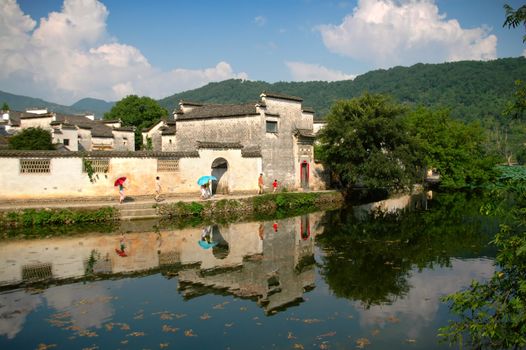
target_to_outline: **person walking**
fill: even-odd
[[[160,200],[160,195],[162,190],[161,181],[160,183],[160,178],[161,177],[157,176],[155,182],[155,201],[159,202],[161,199]]]
[[[261,172],[260,175],[258,179],[258,187],[259,189],[258,194],[263,194],[263,190],[264,184],[263,175]]]
[[[119,202],[121,205],[124,201],[126,196],[125,195],[125,188],[124,183],[120,183],[118,184],[119,190]]]
[[[278,183],[277,179],[275,179],[272,184],[273,188],[273,193],[277,192]]]

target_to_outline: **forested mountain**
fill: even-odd
[[[490,61],[466,61],[437,64],[419,64],[409,67],[396,67],[386,70],[375,70],[359,76],[354,80],[331,82],[278,82],[273,84],[260,81],[229,80],[217,83],[211,83],[201,88],[176,94],[158,101],[161,105],[170,111],[176,108],[180,100],[208,103],[235,103],[256,101],[263,90],[303,97],[303,106],[314,108],[317,117],[321,118],[327,113],[334,101],[360,96],[365,92],[391,94],[397,101],[417,105],[449,108],[453,117],[469,121],[487,116],[499,116],[514,90],[514,81],[518,79],[526,80],[526,57],[507,58]]]
[[[437,64],[417,64],[410,67],[396,67],[385,70],[375,70],[359,76],[353,80],[330,82],[317,81],[311,82],[282,82],[270,83],[259,81],[228,80],[216,83],[210,83],[200,88],[172,95],[157,101],[170,112],[177,108],[180,100],[187,100],[195,102],[224,104],[257,101],[262,91],[271,91],[304,98],[303,106],[315,108],[316,117],[321,118],[327,113],[334,102],[340,99],[347,99],[359,96],[365,92],[390,94],[399,102],[425,106],[449,108],[453,117],[468,121],[482,119],[487,116],[499,117],[514,90],[514,81],[518,79],[526,81],[526,57],[507,58],[490,61],[466,61]],[[86,98],[70,106],[64,106],[38,99],[10,94],[0,91],[0,103],[6,102],[12,110],[24,110],[31,107],[46,107],[52,111],[71,114],[81,114],[87,112],[93,112],[99,117],[111,109],[114,103],[95,99]]]
[[[115,102],[107,102],[102,100],[87,98],[81,100],[70,106],[66,106],[46,101],[38,98],[34,98],[26,96],[16,95],[1,91],[0,92],[0,104],[7,103],[11,110],[20,111],[24,111],[31,108],[46,108],[50,111],[67,114],[79,114],[94,113],[98,118],[102,118],[103,114],[111,109]]]

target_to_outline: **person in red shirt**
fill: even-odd
[[[273,189],[274,194],[277,190],[278,184],[277,179],[275,179],[272,184],[273,188]]]

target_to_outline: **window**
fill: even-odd
[[[50,167],[51,159],[20,159],[20,173],[23,174],[46,173],[50,173]]]
[[[86,158],[86,161],[89,161],[95,173],[107,173],[109,170],[109,158]],[[83,161],[83,172],[86,173],[85,163]]]
[[[277,121],[273,121],[267,120],[266,123],[266,132],[269,133],[277,133],[278,131],[278,125]]]
[[[69,139],[64,139],[63,142],[64,146],[69,146]]]
[[[158,159],[157,162],[157,171],[160,172],[171,172],[178,171],[179,169],[179,159],[172,159],[167,158],[163,159]]]

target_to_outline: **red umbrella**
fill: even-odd
[[[126,177],[122,177],[118,178],[114,183],[114,186],[118,186],[123,184],[126,180]]]

